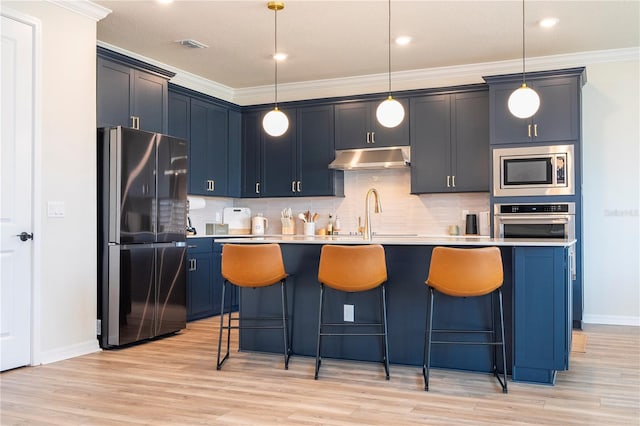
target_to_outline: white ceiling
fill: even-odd
[[[154,0],[136,1],[94,1],[113,11],[98,23],[98,40],[227,86],[235,90],[273,84],[274,13],[266,8],[267,1],[176,1],[170,4],[161,4]],[[288,59],[279,65],[278,83],[291,83],[387,73],[387,1],[338,1],[289,0],[278,14],[278,50],[288,53]],[[522,3],[518,1],[412,1],[392,0],[391,5],[391,36],[408,35],[414,39],[407,47],[392,46],[392,68],[394,72],[519,59],[522,54]],[[635,47],[640,46],[640,1],[531,1],[526,1],[526,57],[534,57]],[[191,38],[208,45],[208,49],[191,49],[178,45],[175,40]],[[554,29],[541,29],[536,22],[549,15],[560,19]]]

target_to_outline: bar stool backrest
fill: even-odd
[[[496,247],[488,247],[469,249],[464,249],[438,246],[433,249],[430,265],[429,273],[426,284],[447,295],[461,297],[481,296],[491,292],[503,285],[503,265],[500,250]]]
[[[221,272],[223,277],[230,282],[241,287],[263,287],[271,285],[278,282],[287,277],[284,266],[281,250],[279,244],[224,244],[222,250]]]
[[[387,280],[386,259],[384,249],[381,245],[370,244],[364,245],[334,245],[330,244],[322,247],[319,265],[318,281],[329,287],[342,291],[351,292],[357,292],[369,290],[377,287]]]

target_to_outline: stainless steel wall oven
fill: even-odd
[[[510,204],[494,204],[494,237],[500,238],[562,239],[572,240],[576,238],[575,215],[575,203],[571,202],[563,203],[532,203]],[[575,244],[571,249],[570,254],[572,279],[576,280],[575,251]]]

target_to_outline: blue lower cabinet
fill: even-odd
[[[572,327],[570,274],[568,264],[568,250],[564,248],[534,247],[514,247],[514,352],[512,376],[514,381],[554,384],[556,372],[568,369]]]
[[[192,238],[188,239],[187,262],[187,320],[191,321],[220,314],[222,285],[223,279],[221,273],[221,244],[215,244],[212,238]],[[237,311],[238,297],[238,292],[235,287],[231,287],[231,297],[227,299]]]

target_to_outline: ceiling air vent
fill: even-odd
[[[176,42],[183,46],[191,48],[198,48],[196,49],[208,48],[208,46],[202,43],[192,39],[182,39],[184,40],[179,40]]]

